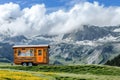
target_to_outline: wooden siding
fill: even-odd
[[[48,64],[49,63],[48,50],[49,47],[48,46],[44,47],[46,46],[41,47],[43,46],[37,47],[39,46],[35,47],[36,46],[32,47],[28,47],[22,46],[24,47],[20,46],[22,47],[13,47],[14,51],[14,63],[17,64],[22,64],[24,62],[32,62],[34,64]],[[41,51],[41,55],[40,53]]]

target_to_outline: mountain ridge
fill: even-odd
[[[83,30],[79,30],[79,29],[70,33],[63,34],[59,35],[42,35],[40,34],[30,37],[23,35],[14,36],[10,37],[1,37],[3,38],[0,42],[1,42],[0,46],[3,46],[3,43],[5,43],[5,45],[11,45],[5,49],[11,50],[5,53],[10,54],[11,54],[10,56],[11,58],[9,59],[12,63],[13,59],[13,54],[12,45],[18,45],[25,44],[23,45],[36,44],[49,44],[51,47],[49,52],[50,64],[103,64],[107,62],[108,60],[113,58],[118,55],[120,50],[119,51],[120,43],[120,32],[115,32],[115,30],[120,29],[120,26],[102,27],[95,26],[91,26],[85,25],[84,27],[83,25]],[[4,51],[1,50],[5,48],[3,48],[0,49],[2,55]],[[4,55],[1,56],[8,58]]]

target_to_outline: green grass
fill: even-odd
[[[46,77],[37,76],[27,72],[16,71],[10,70],[0,70],[0,80],[44,80],[42,79],[46,80],[50,80],[45,78]]]
[[[120,78],[120,76],[115,76],[103,75],[99,75],[98,77],[98,75],[84,74],[85,75],[79,74],[74,74],[64,73],[62,74],[56,74],[55,78],[57,79],[55,80],[119,80]]]
[[[34,66],[30,67],[16,66],[0,66],[0,68],[4,68],[15,69],[20,70],[31,71],[35,71],[39,72],[37,71],[44,72],[60,72],[73,73],[80,74],[84,74],[88,73],[98,75],[120,75],[120,68],[116,67],[105,66],[91,65],[83,65],[69,66],[61,66],[49,65],[51,66],[47,65],[42,65],[40,66]]]
[[[0,66],[0,69],[6,69],[15,70],[22,71],[20,70],[24,71],[33,72],[38,75],[43,75],[54,78],[56,80],[119,80],[120,78],[120,68],[118,67],[107,66],[99,65],[69,65],[71,66],[63,65],[41,65],[37,66],[28,67],[18,66]]]

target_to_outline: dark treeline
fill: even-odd
[[[116,66],[120,66],[120,55],[118,55],[118,56],[111,60],[108,60],[105,64],[105,65]]]

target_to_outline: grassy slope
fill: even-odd
[[[38,76],[32,75],[31,73],[18,71],[8,70],[0,70],[0,80],[44,80],[42,79],[46,80],[48,79]]]
[[[53,80],[53,78],[57,80],[119,80],[120,78],[120,68],[116,67],[105,66],[91,65],[84,65],[68,66],[58,66],[48,65],[50,66],[46,65],[44,65],[40,66],[27,67],[19,66],[0,66],[1,69],[14,69],[19,71],[20,70],[28,71],[29,72],[33,74],[34,73],[36,75],[42,77],[39,75],[45,76],[50,78],[51,76],[52,80]]]

